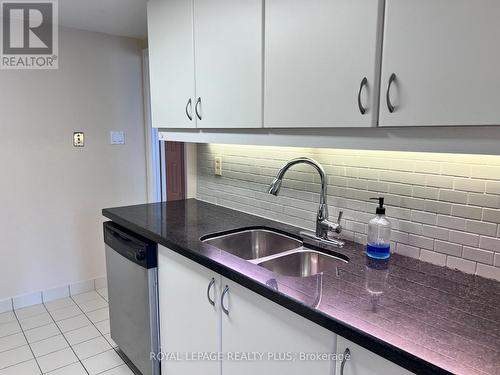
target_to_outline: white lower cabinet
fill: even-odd
[[[393,363],[375,354],[370,351],[359,346],[340,336],[337,336],[337,353],[341,354],[346,353],[346,349],[348,349],[350,353],[349,359],[342,366],[342,362],[337,362],[337,375],[410,375],[412,373]]]
[[[264,298],[247,289],[164,247],[159,245],[158,262],[161,344],[164,355],[162,362],[162,373],[170,375],[204,375],[221,374],[228,375],[271,375],[282,374],[293,375],[298,374],[332,375],[334,370],[334,361],[287,361],[289,353],[333,353],[335,349],[335,334]],[[224,361],[181,361],[169,356],[173,353],[182,358],[185,353],[224,352],[225,357]],[[242,358],[246,353],[253,355],[264,354],[259,360],[253,361]],[[224,299],[224,306],[228,313],[221,312],[221,293],[228,286]],[[210,280],[215,280],[214,285],[209,288]],[[211,305],[209,298],[216,303]]]
[[[158,259],[160,330],[162,353],[162,373],[168,375],[322,375],[410,375],[408,371],[333,333],[273,302],[163,246],[159,246]],[[317,354],[331,355],[345,352],[348,347],[350,351],[350,358],[341,369],[341,362],[335,362],[330,355],[319,360]],[[202,358],[200,354],[213,354],[212,359]],[[217,354],[223,353],[222,362]]]
[[[211,352],[216,353],[220,351],[220,311],[218,303],[212,305],[208,298],[215,302],[220,300],[218,294],[221,276],[162,246],[159,246],[158,260],[160,328],[161,345],[163,356],[161,363],[162,374],[175,375],[220,375],[220,361],[198,361],[173,359],[173,355],[183,357],[189,353],[202,352]],[[208,287],[213,279],[214,284],[207,293]]]
[[[275,375],[279,374],[294,375],[304,374],[327,375],[333,374],[334,368],[334,362],[329,360],[319,361],[304,361],[297,357],[295,361],[287,361],[287,355],[305,353],[335,353],[335,334],[317,325],[247,289],[229,280],[222,278],[223,291],[228,286],[228,291],[223,299],[224,307],[229,313],[222,312],[222,348],[225,353],[244,352],[254,352],[263,353],[265,360],[257,361],[238,361],[224,360],[222,364],[222,375]]]

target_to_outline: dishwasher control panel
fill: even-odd
[[[104,242],[121,255],[144,268],[148,269],[157,267],[157,245],[123,228],[112,222],[104,222]]]

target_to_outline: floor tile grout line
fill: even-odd
[[[105,352],[113,350],[120,358],[124,362],[103,372],[111,370],[124,364],[128,366],[126,362],[114,346],[114,344],[110,343],[102,332],[98,328],[95,323],[100,323],[109,319],[105,319],[95,322],[89,318],[88,313],[107,308],[103,307],[85,312],[71,295],[60,299],[69,298],[72,303],[68,306],[63,306],[49,311],[46,305],[49,301],[37,305],[42,306],[45,311],[20,319],[16,311],[23,309],[11,310],[15,319],[8,323],[16,322],[20,329],[20,331],[1,337],[2,338],[22,334],[26,342],[26,344],[11,348],[5,351],[17,349],[27,345],[31,352],[33,357],[27,360],[6,367],[6,368],[34,360],[41,372],[42,370],[33,350],[32,345],[61,335],[68,345],[68,347],[50,352],[38,357],[39,358],[49,355],[61,350],[67,349],[71,349],[78,361],[72,363],[52,370],[50,372],[72,365],[76,363],[80,363],[88,374],[87,370],[73,348],[65,336],[65,334],[85,327],[75,328],[64,333],[57,323],[81,315],[85,316],[90,322],[89,326],[93,326],[99,334],[98,336],[74,345],[77,345],[101,337],[103,338],[110,347],[110,349],[103,351]],[[29,342],[25,332],[48,326],[54,324],[59,333],[33,342]],[[37,327],[33,327],[29,329],[24,329],[20,322],[23,320],[39,317],[46,314],[50,317],[51,322]],[[56,321],[52,313],[59,310],[72,307],[76,307],[82,313],[77,315]],[[100,293],[95,288],[94,290],[97,294],[97,298],[82,302],[86,302],[96,300],[104,300],[108,305],[108,300]],[[87,358],[87,359],[103,353],[102,352]],[[33,306],[28,306],[28,308]]]
[[[54,323],[52,322],[35,327],[27,329],[24,329],[21,324],[21,321],[25,321],[27,319],[38,317],[45,314],[46,313],[50,316],[52,320],[54,320],[51,313],[47,308],[43,302],[42,304],[34,305],[32,306],[41,306],[43,305],[46,311],[32,316],[27,317],[22,319],[18,318],[16,311],[22,310],[23,309],[18,309],[12,311],[17,321],[20,326],[22,331],[30,331],[36,329],[37,329],[48,326],[49,325]],[[6,336],[0,337],[0,339],[4,337],[10,336],[12,335],[8,335]],[[62,319],[64,320],[73,318],[71,317],[70,318]],[[41,341],[40,339],[36,342]],[[54,310],[55,311],[59,309]]]
[[[115,369],[116,368],[120,367],[121,366],[125,365],[129,368],[127,364],[126,363],[122,363],[122,364],[116,366],[103,371],[95,374],[95,375],[99,375]]]
[[[32,327],[25,329],[22,324],[20,320],[21,329],[24,331],[28,331],[43,327],[44,327],[51,324],[51,323],[44,324],[37,326]],[[49,318],[53,318],[50,315],[49,313]]]
[[[106,341],[107,341],[112,348],[116,350],[118,347],[116,346],[115,348],[116,343],[112,340],[110,333],[106,333],[108,334],[102,335]],[[114,342],[111,342],[107,339],[105,335],[109,335],[110,336],[110,340],[111,340]]]
[[[54,323],[50,323],[37,327],[26,330],[23,330],[21,326],[21,328],[22,332],[26,332],[31,331],[37,329],[38,329],[49,326],[50,325]],[[39,340],[31,342],[34,343],[45,340],[46,339],[51,338],[57,335],[53,335],[46,338]],[[29,344],[29,341],[28,342]]]
[[[90,375],[90,374],[85,367],[75,351],[62,331],[55,320],[49,312],[49,314],[51,317],[55,325],[61,334],[64,339],[67,343],[69,347],[75,356],[75,357],[77,360],[77,362],[74,362],[65,366],[60,367],[63,368],[70,365],[71,365],[75,363],[80,363],[84,370],[88,375]],[[50,371],[55,371],[56,369],[52,370]]]
[[[37,314],[35,315],[22,318],[18,318],[19,322],[20,323],[29,319],[32,319],[40,317],[44,315],[46,313],[40,313],[42,314]],[[16,309],[15,311],[17,311]],[[37,328],[36,326],[35,328]],[[48,311],[47,312],[48,314]]]
[[[50,355],[68,348],[69,347],[64,347],[66,348],[63,348],[49,352],[50,353],[46,353],[37,357],[35,357],[35,361],[38,358],[40,358]],[[56,337],[58,336],[53,336]],[[51,371],[53,371],[52,369]]]
[[[117,347],[118,348],[113,348],[122,359],[127,367],[129,368],[134,375],[137,374],[136,370],[130,366],[134,366],[133,365],[130,359]],[[139,375],[143,375],[141,374],[139,373]]]
[[[36,362],[35,358],[30,358],[32,359],[25,360],[12,365],[7,366],[0,369],[0,371],[4,371],[3,370],[11,368],[18,365],[32,361],[35,361],[36,364]],[[38,364],[37,365],[38,367]]]
[[[73,345],[70,346],[74,347],[77,346],[81,344],[86,343],[90,341],[97,339],[95,338],[103,337],[106,341],[107,342],[106,338],[98,331],[100,336],[98,336],[88,339],[85,340],[77,343]],[[90,325],[86,326],[81,328],[91,327],[90,326]]]
[[[14,336],[15,335],[19,335],[17,334],[22,333],[22,330],[20,330],[20,331],[9,334],[4,336],[0,336],[0,340],[4,339],[8,337]]]
[[[91,323],[97,330],[100,334],[108,343],[112,348],[111,350],[114,350],[115,352],[129,369],[134,373],[134,369],[133,371],[128,364],[124,359],[118,350],[110,343],[109,342],[104,335],[95,324],[81,308],[82,307],[78,306],[84,315],[88,318]],[[117,366],[104,371],[98,374],[102,374],[103,372],[111,370],[120,366],[124,364],[121,364]],[[108,304],[108,310],[109,308],[109,303],[106,299],[106,303]],[[109,320],[110,319],[106,319],[102,321]],[[100,353],[96,355],[103,354],[101,353]],[[101,296],[103,299],[105,298]],[[76,300],[75,303],[77,303]],[[88,357],[91,358],[93,357]]]
[[[94,354],[88,357],[81,359],[82,362],[87,360],[98,356],[104,353],[114,350],[113,348],[108,348],[110,349],[107,349],[103,351],[96,354]],[[106,369],[105,371],[107,371]]]
[[[46,372],[42,372],[42,375],[51,375],[49,374],[55,371],[60,370],[66,367],[73,365],[77,363],[79,363],[78,359],[77,361],[73,362],[69,364],[67,364],[63,366],[52,369],[50,371]]]
[[[51,310],[48,309],[47,304],[48,303],[61,300],[63,299],[67,299],[71,300],[72,303],[76,303],[71,299],[71,297],[67,296],[69,297],[64,297],[60,299],[56,300],[53,300],[46,302],[43,303],[46,307],[49,312],[60,310],[66,308],[73,306],[74,305],[63,306],[55,308]]]
[[[50,336],[49,336],[45,338],[31,342],[28,341],[28,344],[33,344],[38,343],[45,340],[58,336],[60,334],[55,334]],[[50,324],[41,327],[37,327],[39,328],[46,327],[54,323],[48,323]],[[37,329],[36,327],[35,329]]]
[[[52,322],[43,326],[42,326],[28,330],[26,331],[34,330],[32,329],[37,329],[49,326],[50,325],[55,324],[56,327],[58,327],[57,323],[62,321],[63,320],[59,321]],[[91,324],[88,325],[73,329],[63,332],[63,335],[67,333],[73,332],[79,329],[84,328],[91,325]],[[34,341],[31,343],[36,343],[56,336],[60,334],[56,334],[42,339],[40,340]],[[85,314],[81,314],[79,315],[83,315]],[[22,331],[18,332],[19,333]],[[71,319],[70,317],[69,319]]]
[[[28,345],[26,344],[22,344],[22,345],[17,346],[4,350],[0,351],[0,354],[4,353],[8,351],[18,349],[22,347]],[[21,333],[23,332],[18,332]],[[29,342],[28,344],[29,345]]]
[[[86,313],[81,307],[77,304],[79,308],[82,312],[83,315],[90,321],[91,325],[93,325],[103,337],[104,335],[99,329],[93,321],[88,317],[87,313],[93,312],[94,311],[98,311],[96,310],[90,311]],[[103,321],[110,320],[108,319],[104,319]],[[109,309],[109,304],[108,307]],[[98,323],[100,322],[95,322]]]
[[[28,342],[29,345],[34,344],[40,343],[42,341],[53,338],[59,336],[59,333],[52,335],[48,337],[35,341],[31,342],[32,343]]]
[[[45,327],[54,323],[56,324],[59,322],[65,321],[76,317],[80,315],[84,315],[90,320],[87,314],[75,303],[75,305],[82,312],[73,316],[67,317],[63,319],[55,320],[50,311],[47,311],[47,313],[50,317],[52,321],[46,324],[45,324],[27,329],[24,329],[22,326],[21,321],[25,321],[27,319],[42,316],[43,313],[23,319],[15,318],[17,319],[10,322],[2,323],[3,324],[7,324],[12,323],[17,321],[20,326],[22,331],[30,331],[36,329],[40,328]],[[21,332],[21,331],[15,332],[4,336],[0,336],[0,340],[6,337],[12,336]],[[94,312],[102,309],[106,309],[106,307],[104,307],[94,310],[88,311],[88,313]],[[95,322],[98,323],[109,319],[105,319]],[[69,332],[80,328],[70,330],[66,332]]]
[[[101,352],[88,357],[82,360],[82,361],[85,360],[96,357],[97,356],[104,353],[109,352],[114,350],[114,348],[110,348],[110,349],[105,350]],[[105,370],[103,371],[108,371],[106,370]]]
[[[81,307],[77,304],[79,308],[85,316],[91,323],[99,332],[103,337],[104,335],[95,324],[88,316],[87,313],[88,313],[93,312],[91,311],[90,311],[86,313]],[[110,319],[106,319],[102,321],[109,320]],[[109,308],[109,303],[108,305],[108,310]],[[97,311],[98,310],[93,310],[93,311]],[[75,302],[76,304],[76,301]],[[107,301],[106,302],[107,304]]]
[[[20,322],[17,315],[16,310],[13,311],[22,333],[25,339],[29,349],[32,354],[33,358],[39,369],[41,374],[43,373],[40,365],[36,359],[35,355],[29,342],[26,335],[24,330],[20,323]],[[45,306],[44,307],[45,309]]]
[[[75,303],[78,307],[91,323],[92,326],[99,332],[100,336],[104,338],[108,343],[111,347],[111,350],[115,350],[115,349],[108,341],[104,335],[94,323],[87,315],[74,299],[71,297],[70,297]],[[82,362],[82,367],[83,365],[86,371],[88,371],[87,370],[83,364]],[[95,354],[98,355],[103,353],[98,353],[100,354]],[[108,370],[104,370],[106,371],[110,370],[109,368]],[[109,304],[108,304],[108,308],[109,308]],[[94,357],[92,356],[93,357],[88,357],[90,358]],[[109,303],[107,302],[106,300],[106,303]]]
[[[101,374],[124,365],[134,373],[127,360],[119,349],[112,344],[99,329],[96,324],[110,319],[105,319],[95,322],[89,318],[88,314],[98,310],[109,308],[108,300],[100,293],[96,290],[94,290],[98,295],[98,297],[88,301],[97,300],[104,300],[108,306],[85,312],[78,303],[71,295],[63,298],[69,298],[73,304],[68,306],[65,306],[49,311],[44,301],[40,305],[45,311],[26,318],[27,319],[47,314],[52,322],[38,327],[34,327],[26,330],[22,327],[21,322],[15,310],[12,311],[16,320],[11,321],[17,323],[21,331],[3,337],[7,337],[22,333],[25,339],[27,344],[14,348],[8,349],[11,350],[27,345],[32,353],[33,357],[25,361],[12,365],[13,366],[33,360],[35,361],[40,371],[43,373],[40,365],[31,345],[61,335],[68,345],[68,347],[50,352],[38,357],[40,358],[68,348],[73,352],[77,359],[77,361],[55,369],[51,369],[49,373],[65,367],[70,366],[76,363],[80,363],[88,375],[89,373],[73,348],[74,346],[102,337],[111,348],[84,359],[85,360],[92,358],[106,352],[114,351],[123,363],[122,363],[98,373]],[[88,326],[95,327],[99,335],[96,337],[86,340],[72,346],[64,334],[83,328]],[[44,327],[54,324],[59,333],[30,343],[27,338],[25,332]],[[83,315],[89,320],[90,324],[86,326],[73,329],[64,333],[57,323],[81,315]],[[56,321],[52,313],[58,310],[71,307],[76,307],[82,314]]]

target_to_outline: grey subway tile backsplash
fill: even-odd
[[[374,214],[375,204],[369,201],[369,197],[386,196],[387,213],[393,225],[392,241],[396,252],[436,264],[500,280],[500,156],[463,155],[399,152],[227,145],[198,144],[198,199],[248,212],[312,230],[319,200],[319,179],[313,169],[303,165],[291,169],[284,179],[282,192],[278,198],[267,194],[268,185],[284,162],[294,157],[305,156],[313,158],[322,163],[328,175],[330,216],[335,221],[340,209],[344,211],[344,238],[362,243],[366,242],[366,224]],[[214,156],[223,156],[223,176],[214,176]]]
[[[445,266],[447,257],[446,255],[423,249],[421,249],[420,258],[420,260],[440,266]]]
[[[495,253],[494,261],[494,265],[498,267],[500,267],[500,253]]]
[[[457,269],[459,270],[467,273],[474,274],[476,270],[476,263],[465,259],[451,256],[448,256],[447,259],[447,264],[446,262],[447,267]]]
[[[491,251],[478,249],[479,248],[473,248],[466,246],[464,246],[463,251],[463,258],[467,259],[486,264],[488,264],[492,265],[494,260],[494,257],[495,253]]]
[[[460,257],[462,254],[462,245],[457,244],[449,242],[438,240],[435,241],[434,250],[438,252],[449,255],[456,256]]]

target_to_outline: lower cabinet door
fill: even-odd
[[[229,280],[222,278],[222,309],[227,311],[222,311],[222,349],[225,356],[222,362],[222,375],[313,375],[332,375],[334,370],[334,362],[328,359],[320,361],[315,360],[309,361],[300,359],[301,354],[312,353],[323,353],[330,354],[335,352],[335,335],[329,331]],[[261,354],[263,358],[257,358]],[[242,355],[248,356],[243,359]]]
[[[337,353],[345,355],[347,348],[350,354],[342,367],[342,362],[337,362],[337,375],[410,375],[412,373],[393,363],[375,354],[370,351],[359,346],[340,336],[337,336]]]
[[[216,353],[220,351],[220,315],[219,302],[220,279],[219,275],[176,253],[159,245],[158,258],[159,300],[161,342],[162,352],[162,374],[173,375],[220,375],[220,362],[216,359],[209,360],[199,354],[208,353]]]

